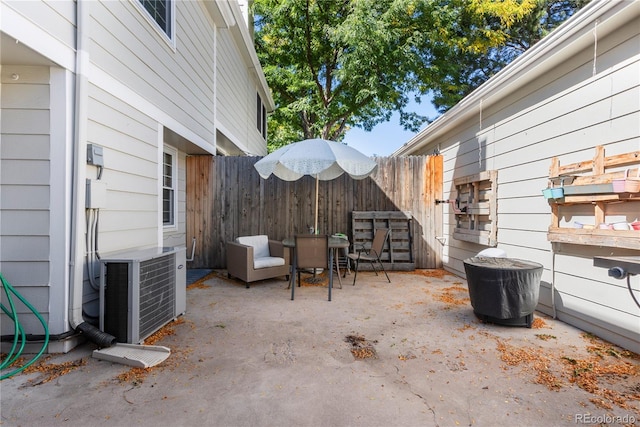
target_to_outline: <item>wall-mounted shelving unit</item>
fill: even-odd
[[[625,178],[625,168],[630,176],[636,176],[640,167],[640,151],[633,152],[607,157],[603,146],[596,146],[594,159],[561,166],[558,158],[554,156],[550,169],[549,181],[551,186],[563,185],[564,197],[560,199],[549,199],[551,210],[551,223],[548,233],[548,241],[585,245],[602,246],[633,249],[640,250],[640,230],[621,230],[597,229],[598,224],[605,222],[609,206],[613,203],[633,203],[640,216],[640,193],[614,192],[613,185],[613,180]],[[593,225],[597,227],[593,229],[581,229],[565,227],[560,227],[560,219],[565,207],[578,204],[593,206]],[[615,168],[619,170],[610,171]]]
[[[468,176],[458,178],[453,181],[457,195],[453,209],[456,223],[453,235],[455,239],[491,246],[497,246],[497,170],[491,170]]]

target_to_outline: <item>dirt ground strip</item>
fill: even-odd
[[[91,358],[91,342],[67,354],[48,356],[2,384],[2,426],[75,425],[88,422],[92,425],[156,425],[172,417],[172,425],[254,426],[259,425],[333,426],[350,425],[374,426],[543,425],[640,425],[640,356],[536,312],[532,329],[481,323],[472,313],[465,280],[441,270],[421,270],[414,272],[393,272],[391,284],[371,273],[360,273],[355,287],[348,280],[329,303],[321,286],[303,284],[294,302],[289,300],[284,280],[263,281],[246,290],[242,282],[226,279],[226,271],[216,271],[188,287],[188,313],[147,338],[145,344],[169,346],[173,354],[163,363],[148,369],[132,368]],[[102,403],[87,413],[86,406],[98,401]]]

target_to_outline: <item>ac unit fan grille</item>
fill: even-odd
[[[170,321],[175,317],[176,292],[175,271],[175,256],[166,256],[140,262],[140,278],[139,297],[140,305],[139,328],[139,335],[142,340],[147,337]]]

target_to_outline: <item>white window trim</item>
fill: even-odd
[[[161,208],[159,213],[160,215],[160,221],[164,231],[171,230],[177,230],[179,222],[178,213],[178,169],[177,158],[178,152],[174,147],[164,144],[163,149],[160,156],[161,160],[159,163],[160,189],[159,200]],[[164,184],[163,178],[164,174],[164,153],[169,153],[172,157],[172,186],[174,194],[172,206],[173,214],[173,224],[164,224],[163,218],[164,210],[163,200]]]
[[[174,52],[176,49],[176,0],[170,0],[171,14],[171,36],[167,35],[165,32],[158,24],[148,12],[140,2],[139,0],[128,0],[134,4],[139,13],[147,20],[151,26],[168,45]]]

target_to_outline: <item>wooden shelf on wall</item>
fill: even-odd
[[[637,205],[640,213],[640,193],[614,193],[612,184],[613,180],[624,178],[624,170],[611,171],[608,169],[627,167],[630,176],[635,176],[640,166],[640,151],[606,157],[603,145],[595,148],[595,154],[594,159],[561,166],[557,157],[552,158],[549,181],[555,185],[563,181],[572,183],[565,186],[565,196],[561,199],[549,199],[552,216],[551,224],[548,231],[548,240],[552,242],[634,249],[640,250],[640,230],[580,229],[559,226],[564,207],[575,205],[591,205],[593,209],[593,218],[594,226],[605,222],[609,205],[613,203],[633,203]]]
[[[627,230],[578,229],[570,228],[550,227],[548,234],[548,240],[552,242],[577,244],[582,245],[600,246],[624,248],[640,250],[640,231],[636,230],[625,231]]]
[[[497,170],[483,171],[478,174],[457,178],[454,181],[455,190],[457,194],[456,199],[456,206],[454,206],[455,224],[453,235],[454,239],[481,244],[487,246],[497,246],[497,226],[496,222],[497,202]]]

